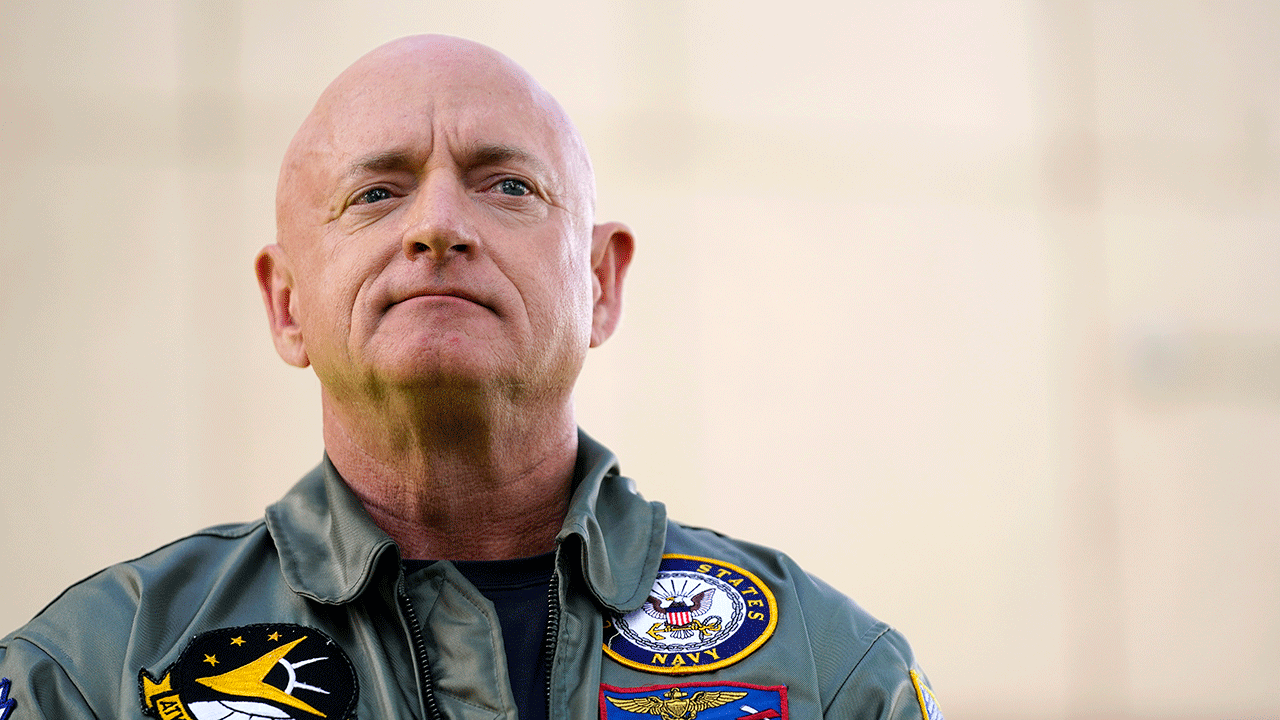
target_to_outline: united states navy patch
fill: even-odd
[[[326,635],[317,629],[293,624],[276,623],[223,628],[200,634],[193,639],[157,681],[145,668],[138,673],[143,714],[164,720],[296,720],[319,718],[346,720],[353,718],[358,694],[357,678],[349,657]]]
[[[639,670],[667,674],[687,674],[715,670],[736,663],[751,654],[769,639],[777,624],[777,605],[771,590],[753,574],[734,565],[702,557],[670,554],[663,556],[659,571],[649,596],[639,609],[622,616],[616,614],[605,621],[604,652],[619,663]]]
[[[16,705],[16,700],[9,697],[11,682],[9,678],[0,678],[0,720],[7,720],[14,709]]]
[[[788,720],[786,686],[763,686],[739,683],[723,683],[701,682],[676,685],[660,685],[632,688],[619,688],[602,683],[600,697],[600,719],[605,720],[633,720],[640,717],[657,716],[663,720]]]
[[[921,712],[921,720],[945,720],[937,704],[936,698],[929,687],[915,670],[910,670],[910,676],[914,685]]]

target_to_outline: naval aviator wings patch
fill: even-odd
[[[353,720],[358,692],[357,677],[349,657],[326,635],[317,629],[293,624],[277,623],[222,628],[197,635],[157,680],[144,667],[138,675],[143,714],[163,720]]]
[[[602,683],[600,697],[600,720],[638,720],[652,715],[664,720],[789,720],[786,686],[764,686],[741,683],[696,682],[676,685],[664,685],[630,688],[620,688]]]
[[[613,615],[605,621],[603,652],[616,661],[631,668],[662,674],[686,674],[710,671],[729,666],[747,657],[768,640],[777,624],[777,605],[771,590],[755,575],[732,564],[701,557],[669,554],[663,556],[657,577],[648,597],[640,608],[625,615]]]

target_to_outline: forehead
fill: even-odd
[[[476,146],[507,146],[559,173],[566,170],[570,129],[552,99],[519,68],[501,56],[483,52],[415,52],[411,49],[371,53],[337,79],[323,95],[296,142],[299,150],[321,174],[329,175],[373,155],[399,153],[424,161],[442,149],[451,153],[464,152]]]

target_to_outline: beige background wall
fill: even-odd
[[[726,2],[721,0],[577,2],[91,2],[7,0],[0,14],[0,625],[17,626],[76,578],[207,524],[254,517],[321,456],[315,380],[273,356],[251,271],[253,253],[272,238],[275,167],[292,132],[330,77],[376,43],[421,30],[462,34],[505,50],[545,82],[579,122],[598,165],[601,217],[630,221],[640,241],[621,332],[591,359],[578,396],[581,423],[620,454],[624,470],[681,519],[781,547],[911,637],[950,718],[1280,718],[1280,4],[1273,2]]]

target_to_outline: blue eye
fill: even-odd
[[[374,187],[357,196],[354,204],[369,204],[378,202],[392,198],[390,191],[382,187]]]
[[[497,186],[499,191],[505,195],[514,196],[523,196],[531,194],[531,190],[527,184],[522,181],[515,179],[509,178],[501,181]]]

